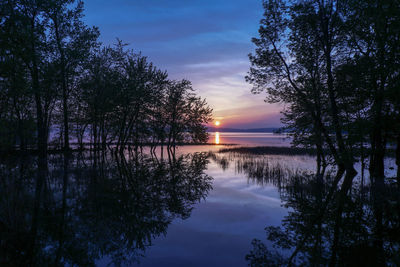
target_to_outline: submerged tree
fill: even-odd
[[[86,123],[90,131],[92,143],[97,144],[115,144],[121,149],[132,145],[136,148],[148,144],[154,146],[167,144],[173,146],[184,141],[191,142],[205,142],[207,138],[205,124],[211,120],[211,109],[207,106],[206,102],[194,94],[190,82],[186,81],[169,81],[167,73],[158,69],[143,56],[132,51],[125,50],[121,42],[116,47],[106,47],[91,56],[86,70],[82,75],[80,85],[82,92],[81,97],[83,112],[87,116]],[[83,130],[87,127],[79,127]]]
[[[373,188],[374,208],[377,218],[375,222],[376,232],[377,264],[384,262],[383,242],[384,230],[384,223],[382,219],[383,195],[385,184],[385,157],[389,140],[395,141],[399,132],[398,124],[392,119],[397,117],[398,100],[389,97],[397,95],[399,74],[398,68],[399,56],[399,3],[395,1],[321,1],[315,0],[286,2],[288,1],[263,1],[265,11],[259,32],[260,37],[252,39],[257,47],[254,55],[249,55],[252,65],[247,80],[254,85],[254,92],[268,91],[268,102],[282,102],[287,104],[283,120],[288,130],[294,137],[295,144],[306,146],[315,146],[318,152],[317,181],[323,177],[326,156],[331,157],[338,170],[321,208],[312,222],[323,220],[333,200],[335,204],[331,218],[335,225],[329,229],[331,254],[328,262],[330,266],[335,266],[340,258],[340,251],[345,233],[343,222],[346,218],[346,202],[355,177],[357,173],[354,166],[359,158],[362,163],[362,177],[366,159],[369,155],[369,172]],[[299,243],[295,251],[300,251],[310,235],[306,235]],[[371,148],[366,150],[369,142]],[[360,148],[358,154],[356,148]],[[344,174],[344,180],[340,182]]]
[[[356,173],[354,166],[359,154],[355,153],[355,148],[360,147],[362,163],[367,156],[364,146],[367,141],[371,144],[369,170],[371,176],[383,181],[384,159],[388,140],[396,140],[399,130],[391,119],[396,116],[397,98],[388,98],[398,91],[398,65],[399,55],[398,50],[399,38],[398,25],[400,21],[397,11],[400,7],[396,1],[377,1],[367,2],[351,1],[343,3],[339,1],[318,1],[317,0],[288,2],[282,1],[264,1],[265,14],[259,31],[260,37],[252,39],[257,47],[254,55],[250,55],[251,67],[247,80],[254,85],[254,92],[268,91],[268,102],[286,102],[283,121],[287,126],[288,131],[294,136],[294,143],[298,145],[315,146],[318,152],[318,166],[326,165],[326,149],[338,169],[336,182],[345,174],[344,193],[348,190]]]
[[[90,29],[82,22],[83,2],[79,0],[74,8],[75,0],[54,0],[45,2],[44,9],[44,14],[50,20],[49,29],[51,33],[49,43],[53,48],[56,55],[54,59],[57,70],[58,86],[61,90],[60,98],[62,114],[64,143],[63,145],[64,149],[69,150],[69,132],[69,120],[70,114],[68,106],[74,103],[70,101],[70,96],[74,81],[82,69],[82,65],[89,54],[90,50],[96,47],[96,43],[98,36],[98,31],[96,28]]]

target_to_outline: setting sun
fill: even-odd
[[[220,125],[220,121],[215,121],[215,125],[218,126]]]

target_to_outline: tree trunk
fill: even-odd
[[[383,96],[385,79],[381,74],[379,87],[375,84],[375,92],[374,100],[372,108],[373,116],[373,124],[371,138],[371,146],[370,165],[369,170],[371,179],[374,180],[378,179],[383,181],[384,177],[384,167],[385,145],[386,145],[383,139],[383,131],[382,118],[383,102],[384,98]]]
[[[57,19],[57,13],[53,19],[55,30],[57,46],[60,54],[61,67],[60,65],[61,71],[61,79],[63,103],[63,113],[64,135],[64,150],[68,150],[70,149],[69,138],[69,127],[68,106],[68,96],[66,80],[65,59],[64,49],[62,48],[60,35],[59,34],[59,27]]]
[[[326,66],[327,78],[328,95],[330,106],[331,116],[337,142],[339,153],[339,164],[343,164],[347,172],[350,176],[355,171],[354,166],[354,160],[349,149],[345,145],[342,133],[343,128],[340,122],[339,116],[339,112],[336,99],[334,85],[334,81],[332,71],[332,38],[332,34],[330,31],[330,21],[332,18],[332,14],[327,14],[327,9],[322,3],[320,6],[320,20],[322,31],[322,38],[321,42],[324,48],[324,53]]]
[[[31,73],[32,79],[32,87],[34,94],[35,101],[36,107],[36,111],[38,136],[37,143],[40,157],[45,157],[47,150],[47,144],[46,131],[45,127],[42,103],[40,91],[39,80],[39,72],[37,64],[36,51],[35,40],[34,36],[35,28],[35,22],[34,17],[31,21],[31,41],[32,63],[32,69]]]
[[[400,187],[400,134],[397,135],[397,139],[396,156],[397,173],[397,182],[399,189]]]

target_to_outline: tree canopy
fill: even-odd
[[[104,148],[108,145],[116,145],[120,147],[149,145],[153,147],[166,144],[172,147],[181,142],[206,142],[208,138],[205,126],[211,119],[212,111],[204,100],[196,95],[189,81],[178,81],[170,80],[166,71],[162,71],[140,53],[129,50],[118,38],[115,46],[105,46],[98,41],[99,31],[97,27],[88,27],[83,21],[83,2],[74,0],[28,1],[8,0],[0,3],[0,106],[0,150],[19,149],[36,149],[45,154],[48,148],[68,150],[72,147],[82,149],[89,144],[96,149]]]

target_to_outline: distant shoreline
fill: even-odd
[[[218,150],[218,153],[238,153],[242,154],[263,155],[308,155],[312,156],[316,155],[316,149],[312,148],[292,147],[267,146],[266,146],[238,146],[230,148],[222,148]],[[387,153],[386,158],[395,158],[395,149],[387,148]],[[354,153],[359,154],[361,149],[356,148],[352,150]],[[364,148],[369,154],[370,149]],[[324,151],[328,154],[328,149]]]
[[[226,132],[245,133],[268,133],[279,134],[279,128],[261,128],[245,129],[227,128],[208,127],[207,130],[207,132]]]

